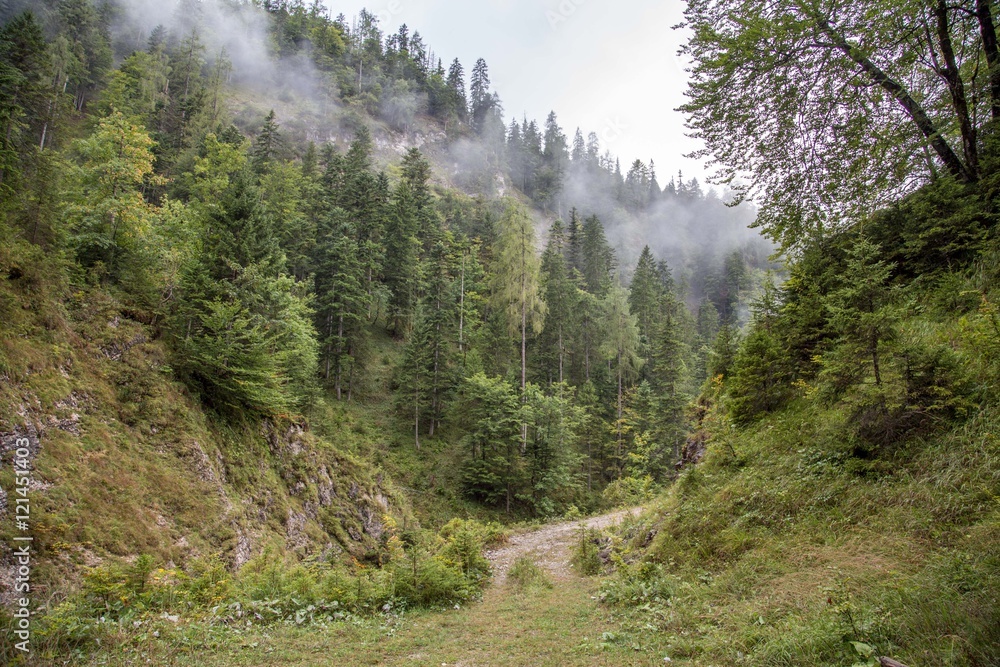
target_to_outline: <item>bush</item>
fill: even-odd
[[[552,584],[543,570],[528,556],[520,556],[513,563],[508,573],[508,581],[522,592],[534,588],[539,588],[552,589]]]
[[[652,477],[648,475],[640,478],[632,477],[625,477],[614,481],[606,487],[602,495],[604,502],[608,505],[614,507],[634,507],[649,502],[655,495],[657,490]]]
[[[582,576],[593,576],[599,574],[603,566],[600,554],[601,545],[604,541],[603,535],[598,530],[581,527],[579,535],[572,549],[571,556],[571,563]]]

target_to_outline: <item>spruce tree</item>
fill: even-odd
[[[606,331],[601,349],[603,355],[611,364],[617,391],[615,436],[616,440],[616,457],[619,477],[623,470],[625,442],[624,418],[624,397],[629,385],[637,376],[642,364],[639,354],[639,332],[636,320],[629,309],[627,292],[621,286],[615,286],[609,289],[605,299]]]
[[[572,340],[576,333],[577,315],[578,289],[571,275],[565,258],[567,245],[565,231],[561,221],[556,221],[550,229],[548,246],[542,256],[541,268],[542,282],[542,295],[548,309],[544,329],[540,337],[540,346],[543,352],[543,362],[549,382],[565,383],[570,364],[569,354],[572,347]]]
[[[504,315],[509,335],[520,336],[520,387],[523,395],[527,382],[527,346],[529,331],[537,335],[542,330],[547,309],[540,293],[540,263],[537,255],[533,222],[527,213],[515,201],[509,200],[505,203],[505,208],[493,266],[493,301],[496,309]],[[521,442],[526,446],[526,429]]]
[[[317,242],[313,261],[315,266],[316,322],[320,337],[321,360],[324,380],[332,383],[338,401],[343,397],[345,387],[350,391],[350,381],[359,349],[363,346],[367,330],[366,326],[370,297],[366,291],[365,268],[348,214],[340,208],[328,210],[321,220],[317,230]]]
[[[662,301],[665,296],[663,282],[655,260],[648,245],[643,248],[631,284],[629,294],[629,301],[631,312],[636,316],[641,337],[646,345],[651,344],[658,327]]]
[[[450,94],[450,104],[451,110],[461,122],[466,122],[468,117],[468,101],[466,91],[465,82],[464,69],[460,61],[456,58],[452,63],[448,71],[447,84]]]
[[[421,244],[419,234],[420,221],[416,195],[410,183],[405,180],[396,187],[386,227],[384,281],[389,293],[389,329],[396,337],[403,337],[410,331],[420,289],[420,254]]]
[[[581,271],[583,275],[585,289],[592,294],[602,297],[607,293],[611,285],[614,271],[614,253],[607,242],[603,225],[596,215],[586,219],[583,228],[583,239],[581,249]]]

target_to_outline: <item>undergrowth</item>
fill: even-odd
[[[418,608],[441,608],[475,598],[490,577],[490,568],[482,553],[484,548],[505,541],[507,533],[498,527],[471,521],[453,520],[438,535],[424,531],[401,531],[391,537],[387,561],[381,568],[356,561],[348,565],[317,560],[301,562],[276,550],[267,550],[234,574],[220,560],[211,558],[194,561],[185,569],[156,567],[151,556],[140,556],[131,563],[114,563],[92,568],[84,575],[80,590],[35,620],[33,661],[74,656],[81,659],[99,646],[105,649],[149,633],[148,629],[165,620],[172,624],[192,622],[242,627],[282,624],[316,624]],[[0,636],[7,636],[13,630],[13,618],[0,616]],[[5,661],[22,659],[14,654],[2,654]],[[4,642],[6,652],[14,643]]]

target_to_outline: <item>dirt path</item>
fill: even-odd
[[[597,583],[593,578],[581,577],[569,568],[570,549],[582,526],[606,528],[639,511],[627,510],[588,519],[545,526],[513,536],[507,545],[487,554],[495,569],[495,579],[479,601],[443,610],[417,610],[397,620],[388,619],[383,623],[344,621],[327,627],[280,625],[265,630],[219,629],[195,650],[175,644],[157,643],[139,645],[128,655],[104,655],[88,664],[95,666],[127,667],[152,664],[168,667],[326,667],[335,666],[377,667],[663,667],[666,648],[659,646],[657,633],[629,634],[596,599]],[[506,581],[507,569],[520,555],[530,556],[545,569],[552,585],[522,589]]]
[[[591,528],[603,529],[617,524],[627,517],[639,515],[641,508],[635,508],[581,520],[547,525],[538,529],[513,536],[508,543],[499,549],[487,552],[486,556],[494,567],[494,586],[500,586],[505,583],[507,570],[518,557],[528,555],[554,579],[562,579],[571,576],[570,563],[570,545],[578,535],[582,525]]]

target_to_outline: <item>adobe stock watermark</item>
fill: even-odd
[[[378,19],[379,25],[387,28],[393,19],[404,11],[404,6],[402,0],[390,0],[390,2],[383,8],[374,12],[375,17]]]
[[[569,20],[588,0],[561,0],[555,9],[546,10],[546,18],[552,30],[556,30],[561,25]]]
[[[14,600],[15,604],[13,615],[13,635],[17,640],[14,645],[16,650],[26,654],[30,653],[31,639],[31,625],[30,600],[32,561],[30,527],[31,510],[29,494],[31,481],[31,461],[30,440],[26,438],[18,438],[15,443],[13,466],[15,475],[14,500],[14,516],[16,532],[12,548],[15,567],[14,594],[20,596]]]
[[[601,146],[607,148],[613,145],[624,136],[629,128],[628,124],[618,116],[605,119],[601,130],[596,133],[601,143]]]

